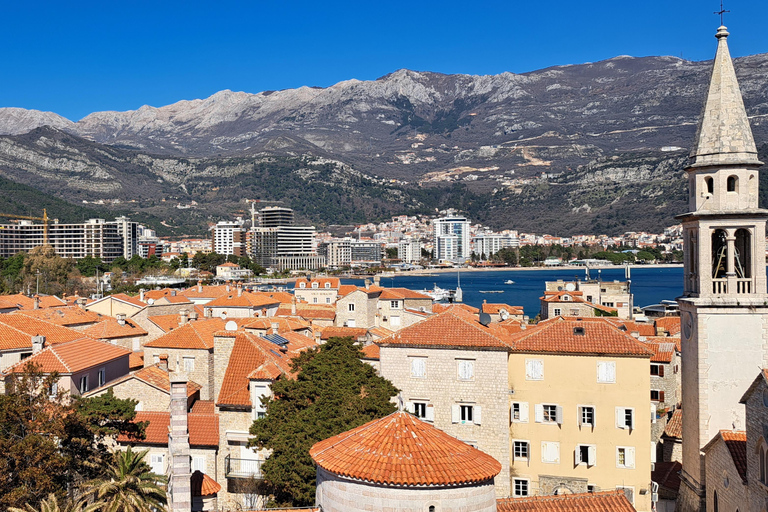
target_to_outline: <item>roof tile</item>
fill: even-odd
[[[145,430],[146,439],[137,439],[123,435],[118,436],[117,441],[126,442],[167,446],[170,423],[170,412],[137,411],[133,421],[137,423],[142,422],[149,422]],[[219,447],[219,414],[199,414],[189,413],[187,416],[189,436],[189,442],[191,446],[202,446]]]
[[[567,495],[539,496],[520,498],[506,498],[497,500],[497,512],[636,512],[623,491],[618,490],[610,491]]]

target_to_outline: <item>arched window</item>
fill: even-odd
[[[735,176],[729,176],[727,179],[727,191],[730,192],[738,192],[738,178]]]
[[[707,191],[710,195],[714,193],[714,181],[712,177],[706,177],[705,180]]]
[[[712,278],[724,278],[727,272],[728,264],[727,258],[728,258],[726,235],[725,231],[721,229],[716,229],[712,235]]]
[[[436,508],[434,505],[430,505],[428,511],[429,512],[435,512]]]
[[[751,278],[751,241],[750,232],[746,229],[738,229],[736,233],[734,263],[735,261],[735,270],[738,278]]]

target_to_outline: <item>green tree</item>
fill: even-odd
[[[33,507],[29,504],[25,504],[23,508],[9,507],[7,512],[95,512],[103,505],[100,501],[90,504],[81,500],[76,501],[68,499],[60,504],[56,495],[52,493],[46,499],[42,500],[38,508]]]
[[[166,477],[152,473],[144,458],[149,450],[134,452],[129,446],[126,452],[118,451],[113,454],[112,459],[105,469],[105,473],[102,478],[90,482],[85,495],[103,502],[101,509],[104,512],[154,512],[154,510],[163,510],[167,500],[165,489],[157,482],[166,482]]]
[[[388,247],[390,248],[386,248],[386,258],[389,259],[397,259],[398,257],[398,248],[396,247]]]
[[[74,259],[64,259],[57,255],[54,248],[49,245],[41,245],[30,250],[27,256],[24,260],[23,277],[27,284],[36,289],[39,281],[39,288],[40,292],[49,294],[60,293],[66,285],[70,273],[76,265]]]
[[[87,257],[77,260],[76,267],[79,271],[82,276],[87,277],[93,277],[96,275],[96,271],[103,272],[107,267],[103,265],[101,258],[90,256],[85,256]]]
[[[272,453],[262,466],[265,480],[277,503],[281,505],[304,506],[313,504],[315,497],[315,469],[308,451],[315,443],[394,412],[396,406],[389,400],[399,392],[390,382],[377,375],[373,367],[361,362],[362,353],[351,338],[331,338],[327,343],[318,348],[304,352],[293,361],[293,370],[298,373],[296,379],[279,379],[272,386],[274,397],[265,401],[267,416],[254,422],[250,430],[254,438],[250,445],[271,449]]]

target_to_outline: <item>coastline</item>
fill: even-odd
[[[428,275],[434,274],[453,273],[460,271],[463,273],[497,271],[546,271],[579,270],[584,271],[587,267],[580,265],[561,265],[550,267],[499,267],[479,268],[475,267],[463,268],[444,268],[418,269],[406,271],[389,271],[378,275],[389,276]],[[682,263],[675,264],[665,263],[663,264],[635,265],[629,265],[630,270],[641,268],[682,268]],[[589,266],[590,271],[594,270],[617,269],[625,269],[624,265],[601,265],[599,266]],[[361,279],[368,276],[351,276],[350,278],[360,277]]]

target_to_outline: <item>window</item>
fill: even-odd
[[[616,383],[616,363],[611,361],[597,361],[597,383]]]
[[[553,316],[561,316],[561,308],[554,308],[553,311]]]
[[[468,404],[454,404],[452,407],[452,423],[459,423],[466,424],[473,423],[479,425],[481,424],[481,407],[476,405]]]
[[[542,463],[549,463],[560,464],[560,446],[559,442],[550,442],[544,441],[541,443],[542,455]]]
[[[80,378],[80,382],[79,389],[81,394],[86,392],[89,390],[88,379],[88,375],[85,375]]]
[[[596,486],[592,484],[588,484],[587,487],[587,491],[588,493],[592,493],[596,492]]]
[[[539,359],[526,359],[525,363],[526,365],[526,380],[543,380],[543,360]]]
[[[302,288],[302,289],[306,288],[306,283],[302,282],[300,284],[300,288]]]
[[[416,378],[426,378],[426,358],[422,357],[411,357],[411,377]]]
[[[593,297],[591,295],[587,295],[586,297],[586,301],[591,303],[592,301],[593,303]]]
[[[474,378],[474,360],[457,360],[458,366],[458,379],[466,381],[473,380]]]
[[[719,512],[719,500],[717,491],[714,491],[713,504],[713,511],[715,512]]]
[[[635,451],[634,447],[616,447],[616,467],[618,468],[633,469],[635,466]]]
[[[326,282],[324,285],[324,286],[326,289],[330,289],[331,287],[331,286],[330,282]]]
[[[354,303],[350,303],[349,305],[348,303],[348,311],[350,312],[354,312],[355,310],[355,305]]]
[[[349,327],[354,327],[356,326],[356,322],[355,319],[348,319],[346,322],[346,326]]]
[[[160,358],[159,354],[154,354],[153,357],[153,362],[154,364],[158,364],[160,362]]]
[[[631,408],[616,407],[616,424],[617,428],[626,429],[634,429],[634,424],[633,420],[634,418],[634,410]]]
[[[391,302],[390,300],[390,309],[399,309],[400,307],[400,301],[396,300],[392,300]]]
[[[510,414],[510,418],[512,423],[527,423],[529,420],[529,407],[527,402],[513,402],[511,405]]]
[[[318,303],[318,299],[317,297],[313,297],[313,303],[316,304]]]
[[[654,401],[658,401],[663,402],[665,397],[665,395],[664,391],[656,390],[651,390],[651,400]]]
[[[101,386],[105,384],[105,368],[101,368],[98,372],[98,386]]]
[[[331,303],[331,299],[330,297],[326,297],[326,303],[329,304]]]
[[[317,282],[313,282],[312,284],[312,288],[315,289],[319,288],[318,287],[318,283]]]
[[[206,463],[205,456],[193,456],[192,461],[191,468],[192,472],[197,471],[204,473],[206,472]]]
[[[393,327],[398,327],[401,325],[401,321],[400,316],[391,316],[390,319],[390,326]]]
[[[513,441],[513,456],[514,460],[523,459],[528,459],[530,451],[529,450],[529,441]]]
[[[579,426],[588,426],[595,427],[595,410],[593,406],[579,406]]]
[[[706,177],[705,180],[707,191],[710,195],[714,193],[714,182],[713,178],[710,177]]]
[[[554,404],[535,404],[535,421],[538,423],[562,424],[562,418],[563,414],[562,407]]]
[[[653,364],[652,362],[650,369],[650,375],[653,376],[663,377],[664,375],[664,366],[661,364]]]
[[[575,464],[578,465],[583,464],[591,467],[595,465],[596,461],[596,445],[577,445],[574,455],[575,457]]]
[[[462,423],[467,422],[473,422],[473,406],[469,405],[460,405],[460,418]]]
[[[195,362],[195,358],[194,357],[190,357],[184,356],[183,359],[184,371],[186,372],[190,372],[194,371]]]
[[[423,402],[413,402],[412,406],[413,408],[413,414],[418,418],[425,418],[426,416],[427,404]]]
[[[727,179],[727,192],[738,192],[738,178],[735,176],[729,176]]]
[[[526,479],[514,479],[514,496],[518,497],[522,497],[529,496],[529,481]]]
[[[53,382],[49,387],[48,392],[49,396],[53,396],[57,395],[58,391],[58,384],[57,382]]]
[[[159,475],[164,475],[165,473],[164,454],[150,454],[150,466],[152,473]]]

